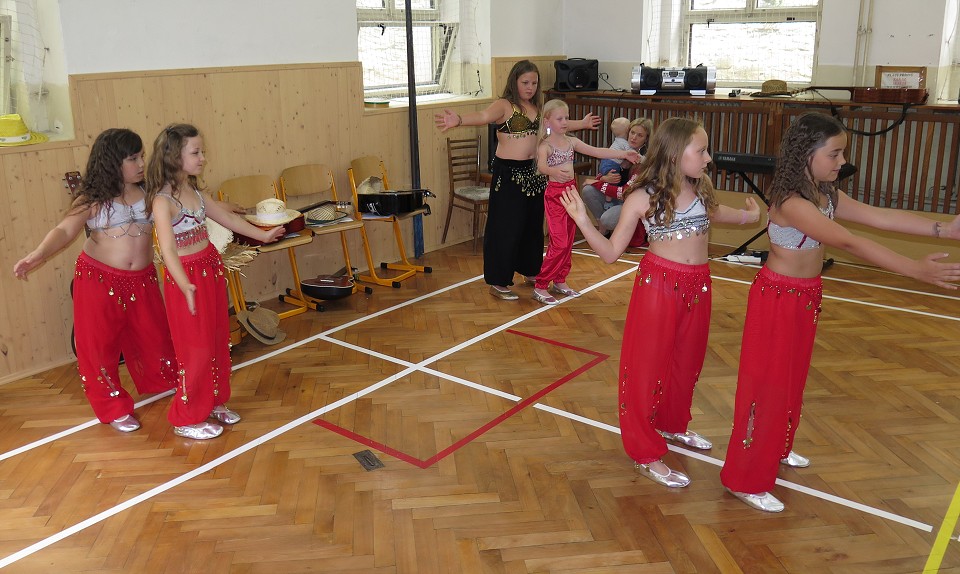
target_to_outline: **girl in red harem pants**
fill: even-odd
[[[852,234],[833,219],[843,219],[879,229],[917,235],[960,239],[960,215],[947,224],[903,211],[873,207],[854,200],[836,187],[847,144],[846,128],[833,117],[813,112],[801,115],[784,133],[773,181],[767,189],[770,204],[767,231],[770,242],[769,256],[751,287],[743,339],[732,435],[720,479],[729,492],[756,510],[781,512],[785,505],[771,493],[780,463],[793,467],[807,467],[811,462],[791,450],[800,420],[803,393],[810,364],[821,299],[821,274],[826,245],[842,249],[874,265],[949,289],[960,277],[960,264],[937,262],[947,254],[932,254],[917,260],[910,259],[866,238]]]
[[[91,147],[85,173],[78,183],[72,206],[59,224],[47,233],[41,244],[14,265],[14,273],[21,279],[51,255],[66,247],[86,228],[87,237],[76,263],[73,289],[74,327],[79,370],[85,394],[99,420],[122,432],[133,432],[141,426],[134,414],[134,400],[121,385],[118,364],[122,352],[128,370],[139,393],[161,393],[175,386],[176,363],[156,274],[152,236],[153,224],[147,209],[143,181],[144,156],[141,136],[127,129],[110,128],[99,134]]]
[[[662,458],[667,452],[666,442],[658,429],[683,436],[692,417],[690,413],[695,385],[699,377],[706,351],[711,309],[711,282],[708,265],[683,265],[648,252],[640,262],[626,318],[626,325],[632,326],[624,331],[620,360],[619,415],[622,439],[626,453],[637,463],[648,464]]]
[[[153,265],[141,270],[129,271],[112,268],[81,252],[77,260],[73,286],[74,326],[79,370],[86,396],[101,423],[110,423],[134,411],[134,399],[120,384],[118,362],[121,353],[138,393],[162,393],[174,388],[176,370],[175,357],[158,283],[156,270]]]
[[[790,456],[796,431],[801,417],[802,399],[811,360],[822,296],[822,281],[820,277],[802,278],[783,276],[763,267],[751,286],[743,335],[736,395],[733,430],[725,462],[720,475],[722,483],[732,491],[750,493],[766,492],[774,487],[779,464]]]
[[[165,273],[165,287],[167,316],[181,371],[181,383],[170,406],[168,421],[178,427],[194,424],[209,417],[215,406],[227,404],[231,393],[229,382],[231,370],[229,324],[226,277],[222,261],[216,248],[210,242],[202,252],[179,258],[191,284],[196,286],[194,299],[195,313],[189,312],[187,300],[169,273]]]
[[[576,227],[560,201],[561,194],[569,187],[575,188],[573,166],[574,153],[579,153],[605,159],[626,159],[634,163],[639,162],[639,154],[634,150],[618,150],[589,146],[577,138],[567,135],[569,109],[563,100],[551,100],[544,105],[537,154],[537,169],[549,178],[544,197],[545,213],[550,239],[541,269],[536,279],[533,299],[548,306],[560,302],[549,293],[571,297],[579,297],[580,293],[570,288],[565,281],[571,267],[572,248]],[[552,289],[547,290],[552,282]]]
[[[225,406],[230,394],[229,328],[225,272],[218,251],[209,241],[205,221],[207,216],[231,230],[265,242],[276,241],[285,231],[281,225],[266,230],[256,227],[207,194],[197,189],[198,179],[204,167],[203,141],[196,127],[185,124],[173,124],[165,128],[156,138],[147,172],[147,204],[152,207],[156,223],[157,241],[165,264],[167,314],[180,368],[180,385],[167,415],[176,435],[199,440],[213,438],[222,434],[223,426],[205,420],[211,417],[224,424],[235,424],[241,416]]]
[[[698,122],[684,118],[668,118],[652,137],[645,161],[633,182],[626,187],[620,218],[609,240],[592,225],[585,206],[573,187],[563,192],[560,200],[596,253],[609,264],[619,259],[642,221],[651,246],[639,265],[627,314],[620,359],[618,407],[623,444],[638,472],[651,480],[668,487],[685,487],[691,481],[684,473],[672,470],[661,459],[667,452],[666,439],[694,448],[710,449],[713,443],[689,428],[694,388],[704,361],[711,308],[711,283],[708,264],[708,232],[712,222],[742,224],[759,221],[759,208],[752,198],[746,197],[747,210],[737,210],[719,204],[706,169],[710,162],[707,134]]]

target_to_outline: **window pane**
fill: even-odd
[[[403,27],[389,26],[381,33],[380,27],[360,27],[358,43],[360,60],[363,65],[364,89],[395,86],[407,87],[407,68],[406,35]],[[432,48],[431,26],[414,26],[413,32],[415,77],[417,84],[426,84],[435,82]]]
[[[690,66],[701,64],[717,67],[717,82],[757,82],[767,79],[779,79],[790,82],[810,82],[812,75],[816,30],[816,22],[744,23],[713,23],[691,25]]]
[[[732,9],[744,9],[747,5],[747,0],[690,0],[692,10],[709,10]],[[769,0],[773,2],[777,0]]]
[[[765,8],[782,8],[805,7],[815,7],[819,5],[819,0],[758,0],[757,4],[758,8],[764,9]]]
[[[357,0],[356,3],[358,9],[380,9],[384,8],[384,0]]]
[[[411,10],[425,10],[434,8],[434,0],[411,0]],[[402,10],[405,8],[405,0],[395,0],[395,8]]]

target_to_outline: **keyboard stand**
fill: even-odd
[[[744,171],[736,171],[730,170],[729,173],[733,173],[740,176],[750,189],[769,207],[769,202],[757,185],[753,181]],[[732,251],[732,252],[727,255],[745,255],[747,246],[767,232],[765,227],[758,232]]]

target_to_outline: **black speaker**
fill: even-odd
[[[702,65],[695,68],[684,68],[684,88],[690,90],[704,90],[713,89],[713,86],[708,86],[708,69]]]
[[[558,60],[554,62],[556,77],[554,89],[558,91],[594,91],[598,89],[599,82],[598,61],[579,58],[564,60]]]
[[[648,67],[641,65],[637,85],[632,86],[636,89],[641,90],[656,90],[660,89],[662,80],[662,69]]]

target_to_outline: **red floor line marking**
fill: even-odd
[[[318,418],[314,423],[349,439],[404,461],[422,469],[427,468],[468,444],[526,407],[536,402],[551,391],[607,359],[609,355],[514,330],[509,329],[505,332],[595,356],[591,361],[563,376],[529,397],[520,401],[512,407],[458,441],[425,460],[420,459],[337,425]]]

